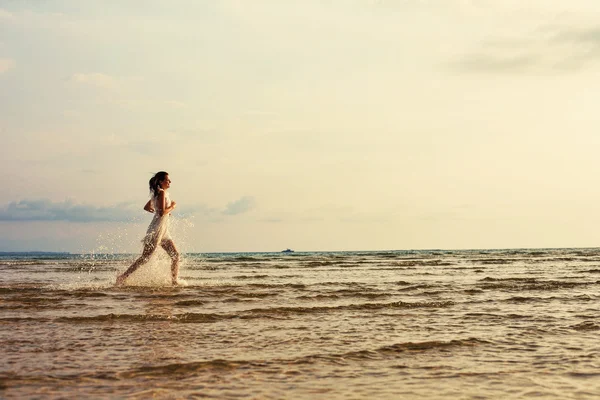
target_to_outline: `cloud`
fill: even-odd
[[[273,218],[264,218],[258,221],[269,223],[281,223],[285,221],[281,218],[276,218],[277,217]]]
[[[130,203],[121,203],[104,207],[77,203],[72,200],[66,200],[62,202],[53,202],[47,199],[26,200],[14,201],[0,208],[0,221],[56,221],[79,222],[136,222],[143,214],[138,204]],[[184,218],[197,215],[201,218],[211,220],[219,219],[219,215],[237,215],[247,212],[255,207],[254,197],[246,196],[227,204],[225,210],[205,205],[190,205],[177,210],[177,215]],[[96,171],[86,169],[85,174],[94,174]]]
[[[500,38],[485,41],[474,51],[461,57],[455,64],[458,70],[467,72],[496,73],[566,72],[583,68],[593,62],[600,61],[600,28],[594,27],[583,28],[547,26],[533,31],[526,35],[518,37]]]
[[[584,28],[564,29],[557,32],[553,38],[553,42],[571,49],[571,53],[569,59],[564,64],[575,68],[580,67],[589,62],[600,60],[600,28],[596,27]]]
[[[4,9],[1,9],[0,7],[0,19],[10,19],[8,20],[14,19],[14,15],[10,12]]]
[[[503,54],[482,53],[478,54],[472,54],[467,56],[459,62],[459,67],[468,71],[485,72],[522,72],[534,67],[537,66],[540,61],[538,58],[530,54]]]
[[[563,41],[575,43],[580,43],[591,44],[595,46],[600,46],[600,28],[596,27],[591,28],[564,30],[559,32],[555,35],[555,39],[559,41]]]
[[[55,202],[45,199],[38,200],[23,200],[16,202],[12,202],[0,209],[0,221],[58,221],[81,222],[98,222],[102,221],[123,222],[132,222],[139,214],[139,208],[130,203],[122,203],[107,207],[98,207],[91,205],[81,204],[77,204],[70,200],[62,202]]]
[[[77,83],[82,84],[89,85],[97,87],[106,88],[111,88],[115,86],[116,82],[115,78],[105,74],[99,73],[76,73],[71,76],[70,80]]]
[[[165,101],[164,103],[165,105],[175,109],[183,109],[187,108],[187,104],[178,101],[174,101],[170,100],[172,101]]]
[[[15,64],[15,61],[11,59],[0,59],[0,73],[2,73],[11,69],[14,68]]]
[[[253,197],[249,196],[245,196],[235,201],[227,204],[226,208],[223,212],[223,214],[228,215],[236,215],[244,213],[251,210],[255,207],[255,201]]]

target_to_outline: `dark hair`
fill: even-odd
[[[168,174],[168,173],[164,171],[160,171],[155,174],[149,181],[149,188],[151,193],[153,197],[157,197],[159,193],[160,186],[160,182],[161,182],[165,179]]]

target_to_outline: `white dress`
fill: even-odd
[[[158,196],[153,196],[152,201],[152,205],[155,211],[154,216],[147,230],[146,235],[143,240],[143,244],[151,244],[154,248],[166,240],[172,240],[169,230],[169,226],[170,214],[165,214],[161,216],[158,211],[159,210],[158,203]],[[171,203],[169,193],[165,191],[165,208],[170,207]],[[163,191],[163,189],[159,189],[159,191]]]

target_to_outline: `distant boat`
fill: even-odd
[[[293,250],[292,250],[288,248],[288,249],[281,251],[283,253],[291,253],[295,251]]]

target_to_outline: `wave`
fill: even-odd
[[[540,280],[536,278],[492,278],[488,277],[481,280],[478,284],[478,286],[484,289],[500,289],[524,291],[549,291],[563,289],[567,289],[579,287],[584,287],[599,284],[600,281],[576,282],[570,282],[555,280]]]
[[[40,290],[39,288],[32,287],[28,286],[24,287],[15,286],[12,286],[8,287],[0,287],[0,294],[21,294],[34,293],[38,294]]]
[[[599,325],[594,322],[590,321],[586,321],[579,324],[570,327],[573,329],[579,331],[595,331],[600,330],[600,325]]]
[[[307,288],[307,284],[295,283],[289,283],[275,284],[251,283],[246,286],[249,286],[259,288],[289,288],[298,289],[302,290]]]
[[[107,314],[94,316],[62,317],[54,319],[55,322],[75,323],[114,322],[125,322],[129,323],[133,322],[166,321],[188,323],[208,323],[217,322],[226,319],[236,318],[235,315],[206,314],[196,313],[188,313],[168,315],[154,314],[117,314],[111,313]]]
[[[440,285],[428,284],[415,284],[417,285],[413,285],[402,288],[397,290],[401,292],[408,291],[423,289],[429,289],[437,287],[441,286]]]
[[[398,301],[389,303],[367,303],[331,306],[301,307],[285,307],[263,308],[247,310],[241,313],[253,315],[270,315],[281,316],[291,314],[302,314],[323,313],[335,311],[363,311],[387,309],[405,309],[428,308],[441,308],[450,307],[456,303],[449,301],[418,302],[412,303]]]
[[[52,262],[39,261],[33,260],[11,260],[9,261],[1,261],[0,263],[0,267],[17,267],[28,266],[47,265],[56,264]]]
[[[242,280],[262,279],[265,279],[271,277],[268,275],[236,275],[238,276],[233,276],[233,279]]]
[[[259,257],[245,256],[239,256],[229,259],[232,261],[256,261],[260,259]]]
[[[537,278],[500,278],[486,277],[482,279],[479,281],[486,282],[537,282]]]
[[[290,358],[254,359],[242,360],[218,359],[157,365],[147,365],[118,372],[106,372],[72,374],[62,377],[52,377],[52,379],[75,379],[79,378],[119,380],[129,380],[139,378],[151,378],[155,377],[168,378],[182,378],[201,375],[205,373],[220,373],[229,372],[241,369],[247,370],[252,369],[253,373],[271,374],[280,374],[282,369],[288,370],[290,366],[305,367],[311,367],[322,364],[337,365],[345,365],[355,361],[359,363],[377,360],[394,358],[403,353],[419,353],[439,351],[459,350],[489,344],[489,342],[475,338],[443,341],[404,342],[367,349],[344,352],[320,353],[304,355]],[[13,384],[23,379],[31,379],[28,377],[22,377],[10,372],[10,380]],[[0,378],[7,378],[6,374],[0,374]],[[40,381],[51,377],[40,377]]]
[[[206,304],[206,301],[194,300],[182,300],[174,303],[174,305],[179,306],[202,306]]]
[[[456,303],[448,301],[416,302],[412,303],[398,301],[389,303],[367,303],[330,306],[300,307],[283,307],[259,308],[227,313],[200,313],[160,314],[118,314],[112,313],[93,316],[75,316],[52,318],[14,317],[0,318],[1,322],[49,321],[78,324],[85,323],[122,322],[130,323],[154,321],[166,321],[184,323],[211,323],[225,320],[238,319],[283,319],[304,314],[317,314],[348,311],[369,311],[389,309],[411,309],[426,308],[430,309],[450,307]],[[203,302],[183,301],[184,305],[201,305]]]
[[[441,341],[411,342],[400,343],[381,347],[375,350],[376,353],[399,353],[407,351],[422,351],[444,349],[451,347],[473,347],[475,346],[489,343],[488,341],[472,338],[459,340]],[[351,354],[359,354],[363,352],[348,353]]]
[[[502,265],[511,264],[515,262],[516,261],[512,259],[498,258],[490,258],[486,259],[482,259],[472,260],[474,261],[481,264],[488,265],[488,264],[495,265]]]
[[[480,312],[474,313],[466,313],[464,316],[465,319],[472,320],[480,321],[491,320],[495,321],[514,320],[525,320],[532,319],[532,317],[528,315],[514,314],[500,314]]]
[[[297,297],[297,299],[302,300],[334,300],[344,298],[362,298],[375,299],[389,297],[392,295],[388,293],[381,293],[365,292],[349,290],[339,290],[328,293],[315,295],[305,295]]]
[[[550,299],[544,298],[535,297],[523,296],[514,296],[504,300],[504,302],[511,303],[518,303],[516,304],[523,303],[528,303],[533,302],[546,301]]]
[[[402,261],[397,261],[389,264],[389,265],[401,267],[429,266],[448,266],[457,265],[454,263],[449,261],[439,260],[404,260]]]

